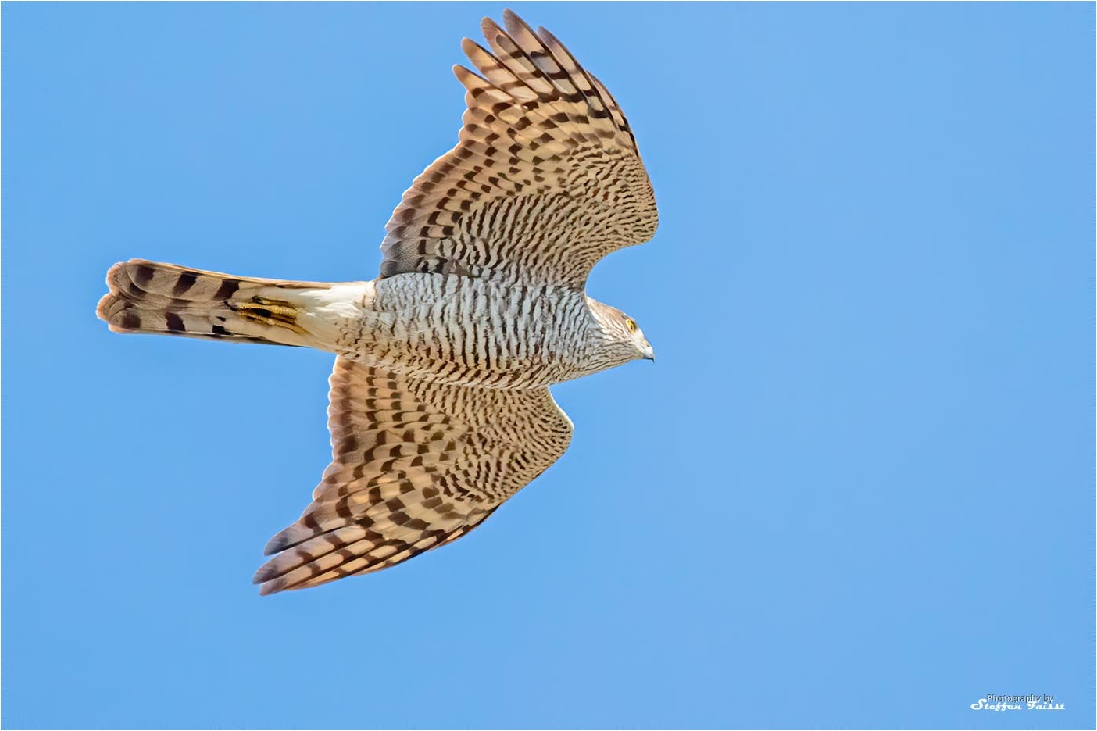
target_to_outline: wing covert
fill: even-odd
[[[563,454],[571,438],[572,424],[546,389],[516,391],[431,384],[406,378],[339,357],[330,380],[329,422],[334,457],[301,518],[272,538],[265,551],[274,555],[253,578],[263,594],[315,586],[341,577],[378,571],[459,538],[480,524],[504,501],[539,475]]]
[[[481,25],[490,50],[466,38],[462,48],[481,75],[459,66],[453,70],[468,92],[459,143],[416,178],[386,226],[381,277],[407,272],[451,272],[480,277],[500,277],[516,282],[558,284],[581,288],[595,262],[615,250],[649,240],[659,222],[653,192],[630,127],[614,98],[598,80],[583,69],[562,44],[544,28],[533,31],[510,10],[504,11],[505,31],[488,18]]]

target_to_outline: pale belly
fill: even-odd
[[[541,387],[577,378],[590,372],[583,367],[586,340],[593,321],[583,293],[560,287],[503,286],[488,280],[436,274],[408,274],[375,281],[372,301],[365,301],[359,325],[343,354],[360,361],[432,382],[505,388]]]

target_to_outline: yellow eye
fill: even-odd
[[[638,329],[636,322],[630,318],[626,318],[625,324],[627,328],[630,333],[635,333]]]

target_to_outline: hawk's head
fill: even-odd
[[[602,344],[608,356],[614,361],[613,366],[636,359],[655,360],[653,349],[636,322],[620,310],[587,297],[588,302],[597,321],[602,335]]]

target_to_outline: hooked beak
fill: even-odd
[[[643,358],[650,361],[654,363],[655,361],[655,357],[653,349],[649,343],[645,343],[645,348],[643,352]]]

